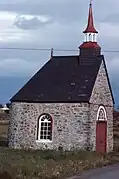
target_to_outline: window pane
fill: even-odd
[[[41,122],[41,125],[45,124],[43,123],[45,122]]]
[[[47,131],[47,127],[42,128],[46,131]]]
[[[44,126],[47,126],[47,122],[46,123],[45,121]]]
[[[48,131],[52,130],[51,129],[51,127],[48,127]]]
[[[44,130],[44,134],[45,136],[47,131],[45,130]]]
[[[47,139],[45,135],[44,138],[45,139]]]
[[[48,131],[48,135],[52,134],[51,133],[51,131]]]
[[[41,135],[43,135],[43,130],[41,130]]]
[[[43,131],[43,126],[41,126],[41,130]]]
[[[49,128],[51,125],[51,123],[48,123]]]
[[[41,123],[41,127],[45,126],[44,125],[44,123]]]
[[[40,139],[43,139],[43,136],[41,134]]]
[[[101,119],[105,119],[105,115],[103,110],[101,109],[99,113],[99,117],[97,118]]]

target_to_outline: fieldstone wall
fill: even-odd
[[[88,137],[92,140],[90,140],[90,144],[93,146],[93,150],[97,149],[96,148],[96,122],[97,112],[100,105],[103,105],[105,107],[107,114],[107,152],[109,152],[113,150],[113,102],[111,94],[109,87],[108,82],[104,65],[103,61],[102,63],[97,77],[95,84],[90,101],[90,137]]]
[[[88,131],[89,127],[89,104],[85,103],[79,104],[54,104],[22,103],[12,103],[12,110],[10,122],[9,133],[9,147],[16,148],[24,148],[45,149],[53,149],[58,150],[60,147],[64,150],[87,149],[88,145],[87,136],[89,135]],[[37,123],[38,117],[43,113],[48,113],[52,116],[53,120],[53,138],[52,142],[48,143],[42,143],[38,141],[36,141],[37,133]]]
[[[110,89],[108,83],[107,77],[103,61],[102,63],[99,70],[96,81],[95,82],[95,83],[92,93],[90,100],[90,103],[97,104],[101,105],[100,104],[107,106],[112,106],[113,108],[113,103],[111,94]]]

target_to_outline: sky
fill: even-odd
[[[51,48],[64,50],[65,49],[78,50],[79,45],[83,42],[84,36],[82,32],[85,28],[87,23],[87,19],[89,4],[89,0],[1,0],[0,3],[0,82],[1,86],[0,91],[0,103],[6,103],[30,78],[32,76],[49,60],[50,56],[50,50],[46,51],[30,50],[25,50],[7,49],[10,48],[28,48],[32,49],[41,48],[51,49]],[[119,85],[118,81],[119,71],[118,69],[119,65],[119,52],[104,52],[107,51],[119,51],[119,13],[118,9],[119,5],[119,0],[93,0],[93,9],[94,19],[95,25],[99,33],[98,36],[98,42],[102,48],[102,54],[104,54],[111,83],[113,91],[114,96],[116,100],[116,105],[119,105],[119,93],[118,95]],[[54,55],[74,55],[78,53],[74,51],[69,51],[63,52],[54,50]]]

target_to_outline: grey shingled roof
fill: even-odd
[[[102,61],[103,60],[103,56],[101,55],[99,56],[92,57],[70,56],[55,56],[44,65],[24,86],[21,90],[12,97],[11,101],[14,102],[38,102],[43,103],[64,102],[88,102],[90,98],[96,78]]]

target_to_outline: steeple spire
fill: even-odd
[[[92,5],[92,0],[90,0],[89,11],[88,19],[88,23],[86,29],[82,32],[85,33],[97,33],[99,32],[95,29],[93,19]]]

